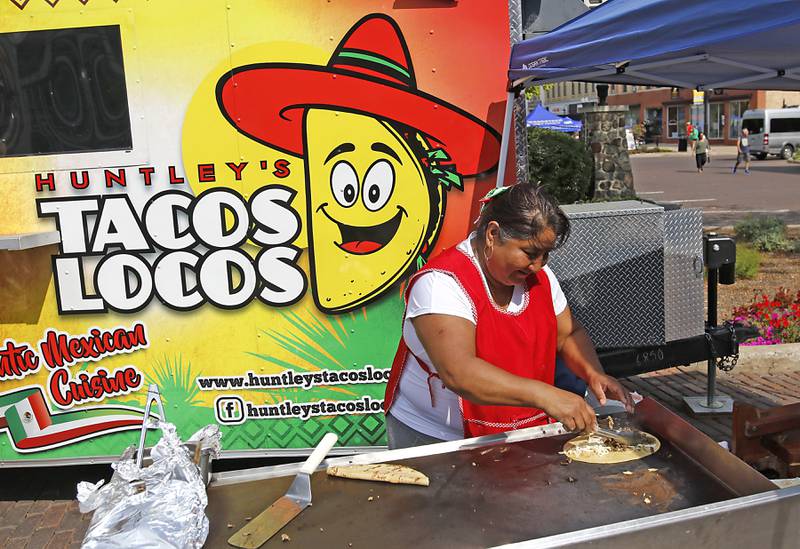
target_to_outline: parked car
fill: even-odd
[[[745,111],[742,117],[742,128],[748,129],[750,134],[749,140],[751,153],[758,159],[763,160],[770,154],[787,159],[792,158],[794,152],[800,148],[800,108],[783,108],[781,109],[758,109]]]

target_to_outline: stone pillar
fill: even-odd
[[[583,116],[583,131],[594,156],[594,198],[610,198],[631,197],[635,194],[632,171],[628,153],[625,132],[625,114],[627,110],[627,106],[606,106],[593,105],[578,109]]]

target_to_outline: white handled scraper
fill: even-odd
[[[280,498],[251,521],[228,539],[228,543],[236,547],[247,549],[255,549],[259,547],[286,525],[311,503],[311,496],[310,477],[321,463],[338,439],[337,434],[329,433],[324,436],[303,465],[285,495]]]

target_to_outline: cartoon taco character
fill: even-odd
[[[500,135],[483,121],[456,107],[417,89],[409,50],[395,21],[383,14],[370,14],[356,23],[341,41],[326,66],[285,63],[268,63],[239,67],[221,78],[216,88],[220,110],[238,131],[258,142],[305,159],[307,209],[313,296],[319,309],[327,313],[345,312],[369,303],[424,262],[439,234],[446,204],[446,189],[462,187],[462,178],[486,172],[496,167]]]

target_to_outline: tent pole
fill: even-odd
[[[509,144],[515,95],[514,90],[508,92],[501,143],[498,166],[496,185],[497,188],[504,186],[504,182]]]

